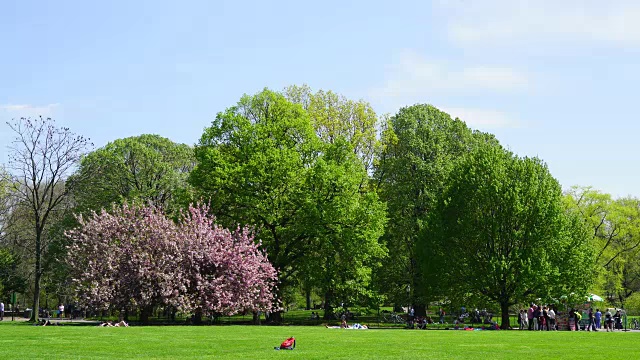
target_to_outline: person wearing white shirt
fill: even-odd
[[[553,309],[553,308],[550,307],[547,314],[548,314],[549,320],[549,329],[556,331],[556,315]]]

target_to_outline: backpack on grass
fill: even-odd
[[[294,350],[296,345],[296,341],[294,337],[290,337],[282,342],[280,346],[273,349],[277,350]]]

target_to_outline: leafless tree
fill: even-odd
[[[88,139],[70,132],[69,128],[63,127],[57,127],[53,119],[40,117],[35,119],[23,118],[6,123],[15,134],[15,138],[9,146],[9,162],[7,166],[7,181],[11,186],[11,190],[17,201],[27,207],[30,219],[28,223],[34,238],[32,245],[33,260],[35,265],[33,276],[33,309],[31,321],[38,321],[38,315],[41,281],[43,274],[43,260],[50,242],[46,231],[55,213],[63,210],[66,198],[70,191],[70,185],[65,182],[66,178],[72,173],[81,157],[91,145]]]

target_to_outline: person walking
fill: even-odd
[[[601,329],[601,322],[602,314],[600,310],[598,309],[596,309],[595,317],[596,331]]]
[[[528,330],[532,330],[534,323],[533,318],[534,320],[534,305],[532,302],[527,312],[528,324]]]
[[[5,307],[4,303],[1,300],[0,303],[0,321],[2,321],[4,317]]]

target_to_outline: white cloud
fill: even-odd
[[[604,2],[592,0],[565,0],[561,1],[543,0],[495,0],[473,1],[457,0],[459,1],[441,1],[435,10],[437,17],[444,20],[450,38],[455,42],[466,47],[537,47],[588,45],[635,47],[640,46],[640,1],[613,0]]]
[[[460,94],[475,94],[482,91],[490,91],[499,92],[520,90],[526,87],[529,81],[526,75],[510,68],[504,67],[474,66],[457,68],[448,64],[428,60],[413,51],[408,50],[401,53],[396,63],[390,65],[385,77],[384,84],[371,92],[372,97],[379,99],[400,98],[408,100],[417,100],[439,94],[447,93]]]
[[[40,106],[36,106],[28,104],[8,104],[0,105],[0,111],[5,113],[11,117],[34,117],[38,116],[49,117],[53,115],[55,111],[60,105],[56,103]]]
[[[495,110],[468,108],[446,107],[439,109],[451,115],[454,118],[458,118],[464,121],[469,127],[481,129],[508,128],[520,127],[522,124],[516,119],[501,111]]]

